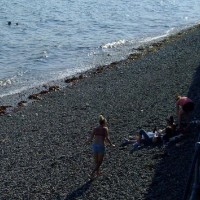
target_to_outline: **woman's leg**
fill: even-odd
[[[124,147],[130,144],[132,144],[136,142],[136,140],[131,140],[125,139],[125,140],[120,146],[120,147]]]
[[[98,164],[98,153],[94,153],[94,160],[95,164],[94,162],[94,168],[90,176],[92,178],[93,178]]]
[[[192,113],[188,112],[186,114],[185,112],[186,118],[186,123],[187,125],[186,124],[186,129],[189,128],[190,124],[190,114]]]
[[[179,112],[179,128],[180,130],[184,130],[187,131],[190,125],[190,112],[184,112],[183,110]]]
[[[104,155],[105,154],[100,153],[96,153],[95,155],[94,153],[95,166],[91,174],[91,178],[93,178],[96,171],[96,173],[97,177],[100,173],[99,174],[99,169],[103,161]]]
[[[150,140],[149,136],[147,135],[146,131],[142,130],[140,130],[139,134],[144,137],[145,140]]]
[[[148,135],[147,135],[146,131],[142,130],[140,130],[139,134],[144,137],[144,143],[145,145],[149,145],[151,142],[151,137],[150,139]]]
[[[96,170],[97,177],[98,176],[100,175],[100,167],[102,163],[104,158],[104,154],[100,154],[102,153],[98,154],[98,162]]]

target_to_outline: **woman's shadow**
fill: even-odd
[[[80,187],[75,190],[67,195],[65,199],[66,200],[74,200],[79,197],[83,195],[90,187],[92,183],[93,180],[90,180],[88,181]]]

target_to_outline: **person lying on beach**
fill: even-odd
[[[121,147],[122,149],[127,146],[127,145],[132,144],[134,149],[137,149],[141,147],[141,142],[140,144],[141,138],[141,134],[138,132],[140,131],[136,132],[137,133],[133,134],[133,136],[129,136],[129,139],[125,138],[124,137],[124,142],[120,145],[120,149]]]
[[[103,161],[105,153],[105,142],[107,142],[112,146],[114,147],[115,146],[111,141],[109,138],[109,136],[107,124],[107,120],[101,115],[99,117],[99,126],[95,128],[94,129],[91,134],[90,138],[87,140],[86,144],[88,144],[92,142],[93,140],[92,149],[94,156],[95,166],[91,173],[90,177],[92,180],[95,176],[95,172],[97,177],[98,176],[100,175],[100,167]]]
[[[133,146],[134,151],[135,150],[139,148],[143,145],[147,146],[151,144],[159,142],[159,139],[160,135],[155,129],[152,131],[148,131],[148,132],[143,130],[143,129],[136,131],[136,133],[132,135],[134,136],[129,136],[129,139],[127,139],[125,138],[123,143],[119,146],[122,147],[124,147],[130,144],[134,145]]]
[[[189,98],[185,96],[183,96],[177,95],[176,98],[176,110],[178,118],[178,127],[179,129],[183,129],[182,125],[182,121],[185,116],[186,121],[186,125],[185,129],[186,131],[189,127],[190,123],[190,115],[191,113],[194,109],[194,102]]]
[[[127,139],[125,138],[124,142],[119,146],[122,148],[130,144],[132,144],[133,148],[132,147],[131,153],[136,150],[140,148],[142,146],[153,146],[166,144],[169,142],[169,138],[171,138],[173,134],[173,130],[171,126],[167,126],[165,129],[161,130],[161,129],[157,131],[155,127],[153,131],[146,131],[142,129],[136,132],[133,137],[129,137],[129,139]]]

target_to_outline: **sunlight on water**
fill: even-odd
[[[58,79],[101,65],[126,58],[131,51],[142,43],[161,38],[187,26],[190,26],[200,21],[200,1],[194,0],[189,1],[173,0],[157,0],[153,1],[147,0],[142,1],[136,0],[135,1],[129,0],[124,1],[118,0],[110,0],[109,3],[105,0],[97,1],[88,0],[68,1],[47,0],[41,1],[34,1],[16,0],[10,1],[2,0],[0,3],[0,21],[1,25],[0,40],[0,93],[5,94],[18,92],[24,89],[36,86],[48,81]]]

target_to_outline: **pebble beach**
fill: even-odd
[[[200,82],[200,26],[197,25],[148,46],[138,48],[138,53],[132,54],[125,60],[91,70],[76,78],[65,80],[66,87],[62,87],[60,90],[43,94],[37,99],[30,102],[26,106],[18,107],[12,113],[0,115],[0,125],[1,129],[0,142],[1,169],[0,174],[0,199],[5,200],[11,199],[38,200],[44,199],[55,200],[69,200],[73,199],[94,200],[112,200],[116,199],[131,200],[182,200],[186,186],[193,156],[195,143],[198,136],[198,129],[193,127],[189,138],[180,146],[171,146],[169,157],[162,157],[164,149],[158,147],[141,149],[130,154],[130,147],[121,151],[119,146],[125,137],[131,134],[140,127],[146,130],[151,130],[156,126],[163,129],[166,123],[165,119],[171,115],[176,116],[175,109],[175,97],[176,93],[189,96],[196,104],[192,119],[200,119]],[[110,138],[116,147],[107,147],[105,159],[102,165],[102,175],[93,181],[87,180],[93,166],[93,159],[90,145],[84,145],[91,130],[98,125],[98,118],[101,113],[108,119]]]

